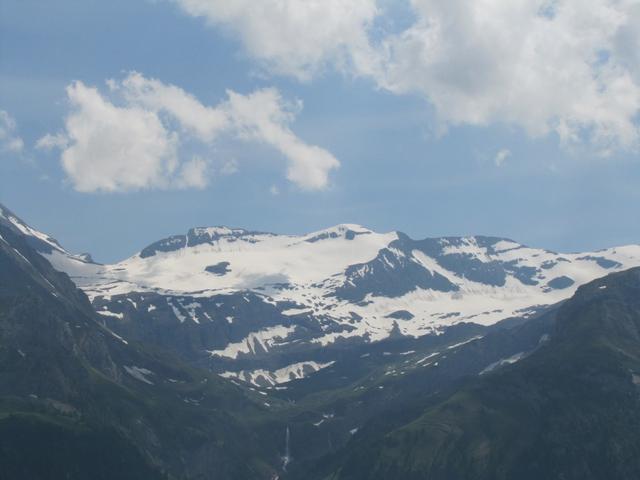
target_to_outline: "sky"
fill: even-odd
[[[224,225],[280,233],[307,233],[341,223],[357,223],[377,231],[401,230],[413,237],[483,234],[507,237],[535,247],[572,252],[640,242],[640,156],[640,0],[316,0],[1,0],[0,5],[0,201],[33,226],[54,236],[70,251],[91,253],[97,261],[111,262],[126,258],[155,240],[199,226]]]

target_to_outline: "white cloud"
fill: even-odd
[[[108,82],[111,90],[122,92],[127,102],[155,112],[165,112],[173,116],[184,130],[191,133],[203,141],[213,141],[228,125],[227,115],[223,110],[205,106],[192,95],[177,86],[165,84],[155,79],[149,79],[136,72],[132,72],[121,82],[116,82],[112,80]]]
[[[633,0],[409,0],[414,19],[400,31],[386,32],[380,28],[381,20],[390,12],[377,5],[390,5],[382,0],[235,0],[174,0],[189,14],[205,18],[210,24],[231,30],[240,38],[247,52],[273,72],[307,79],[331,66],[347,73],[371,78],[382,88],[397,94],[416,94],[427,100],[434,108],[441,127],[461,125],[487,126],[498,123],[518,126],[534,137],[556,134],[565,144],[588,143],[600,152],[637,147],[640,137],[637,118],[640,111],[640,55],[637,48],[640,37],[640,1]]]
[[[158,187],[167,188],[178,166],[176,151],[178,140],[175,134],[167,130],[154,112],[133,106],[118,107],[102,96],[97,89],[85,86],[82,82],[76,82],[67,87],[67,94],[72,110],[66,119],[64,136],[44,137],[37,142],[40,147],[62,146],[61,162],[66,173],[76,190],[84,192],[104,191],[109,192]]]
[[[615,43],[619,32],[631,22],[634,1],[618,0],[510,1],[492,0],[462,1],[412,0],[418,20],[410,28],[385,40],[387,58],[380,84],[396,93],[419,93],[433,104],[441,121],[447,125],[469,124],[483,126],[495,123],[517,124],[533,137],[556,133],[564,142],[589,141],[598,149],[635,147],[639,137],[638,124],[633,120],[640,110],[640,86],[616,51]]]
[[[191,160],[185,163],[181,168],[177,182],[179,187],[187,188],[191,187],[200,189],[205,188],[208,184],[208,176],[207,172],[209,168],[209,162],[198,156],[194,156]]]
[[[309,78],[328,63],[346,68],[349,64],[361,72],[369,69],[373,54],[367,38],[367,30],[378,14],[376,0],[172,0],[190,15],[204,18],[209,24],[229,28],[239,36],[248,53],[274,71],[304,79]]]
[[[284,103],[278,91],[274,89],[263,89],[246,96],[228,90],[229,99],[222,107],[227,113],[237,135],[241,138],[263,142],[272,146],[282,153],[289,161],[287,177],[290,181],[305,189],[312,190],[322,189],[328,185],[328,172],[340,166],[338,160],[329,152],[319,147],[306,144],[296,137],[288,127],[295,115],[295,108]]]
[[[0,110],[0,151],[19,153],[24,149],[24,140],[16,134],[17,126],[15,121],[9,113],[3,110]]]
[[[47,134],[37,140],[36,145],[36,149],[47,150],[51,150],[57,148],[63,149],[67,147],[68,143],[67,135],[60,133],[58,134]]]
[[[45,136],[36,143],[39,148],[58,148],[62,150],[61,160],[64,169],[76,189],[83,192],[104,191],[110,192],[154,188],[203,188],[207,185],[212,168],[202,156],[195,156],[189,161],[182,160],[180,154],[183,147],[208,149],[222,134],[240,139],[268,144],[283,154],[289,163],[287,177],[303,189],[321,189],[327,186],[329,172],[339,166],[339,162],[326,150],[303,142],[289,129],[301,104],[288,105],[275,89],[259,90],[247,96],[229,90],[227,100],[214,107],[204,106],[197,98],[174,85],[168,85],[133,72],[121,81],[108,80],[110,96],[106,97],[95,88],[85,86],[82,82],[75,82],[66,89],[72,109],[65,122],[65,133]],[[224,164],[220,173],[229,174],[237,172],[237,164],[232,161]]]
[[[499,150],[494,158],[495,166],[500,167],[505,163],[507,159],[511,157],[511,151],[508,149],[503,149]]]

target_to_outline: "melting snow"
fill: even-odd
[[[123,319],[124,315],[123,313],[118,313],[109,311],[105,309],[101,310],[98,310],[97,313],[104,316],[115,317],[113,318]]]
[[[267,352],[284,340],[297,328],[293,326],[286,327],[281,325],[268,328],[257,332],[253,332],[240,342],[235,343],[231,343],[221,350],[217,350],[209,351],[210,354],[228,358],[237,359],[240,354],[253,354]]]
[[[149,375],[153,375],[153,372],[147,369],[135,366],[124,366],[125,371],[135,379],[150,385],[154,383],[147,378]]]
[[[260,386],[267,384],[273,386],[291,381],[292,380],[303,378],[310,373],[314,373],[320,370],[328,367],[334,364],[334,362],[320,363],[313,361],[306,361],[297,363],[272,371],[260,369],[249,371],[244,370],[237,372],[225,372],[220,375],[225,378],[236,378],[255,385]]]
[[[182,323],[186,320],[186,316],[183,315],[180,311],[172,302],[168,301],[167,303],[168,303],[177,319]]]
[[[478,374],[481,375],[488,373],[502,366],[512,364],[517,362],[526,356],[526,352],[520,352],[510,357],[496,361],[488,366]]]

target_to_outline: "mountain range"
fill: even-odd
[[[225,227],[193,228],[183,235],[176,235],[154,242],[126,260],[110,265],[95,264],[89,256],[71,254],[52,238],[32,228],[4,207],[0,207],[5,223],[26,236],[37,251],[58,270],[66,273],[87,295],[107,326],[120,336],[147,342],[172,351],[188,362],[258,385],[276,385],[327,367],[336,359],[328,353],[332,348],[399,337],[415,338],[440,334],[452,326],[470,323],[487,327],[509,318],[530,316],[570,297],[580,285],[609,273],[640,265],[640,245],[629,245],[592,252],[564,254],[529,247],[507,239],[483,236],[431,238],[416,241],[401,232],[377,233],[357,225],[340,225],[303,236],[279,235]]]
[[[200,228],[155,243],[116,265],[99,265],[88,256],[69,253],[53,238],[31,227],[5,207],[0,211],[0,479],[96,478],[203,479],[470,479],[553,478],[564,479],[635,478],[640,472],[639,400],[640,366],[640,246],[625,246],[594,252],[563,254],[530,248],[505,239],[478,237],[413,240],[401,233],[379,234],[355,225],[342,225],[305,236],[286,236],[219,227]]]

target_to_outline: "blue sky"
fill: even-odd
[[[501,235],[536,246],[565,252],[640,242],[638,132],[640,97],[640,59],[632,53],[640,14],[636,3],[589,0],[593,14],[600,20],[603,11],[619,14],[617,20],[593,22],[574,0],[554,3],[518,0],[513,9],[503,9],[497,0],[479,0],[469,13],[461,0],[442,8],[432,1],[329,0],[313,11],[304,0],[287,0],[290,9],[278,12],[273,0],[257,4],[240,0],[231,7],[220,0],[51,0],[4,0],[0,5],[0,159],[0,201],[32,225],[53,235],[71,251],[89,251],[100,261],[120,260],[159,238],[202,225],[226,225],[286,233],[304,233],[339,223],[358,223],[380,231],[401,230],[415,237],[469,234]],[[563,47],[552,35],[561,31],[578,39],[591,32],[584,44]],[[100,111],[113,117],[115,125],[102,137]],[[274,110],[269,118],[254,115],[268,108]],[[442,25],[435,40],[429,25]],[[546,41],[555,42],[557,50],[545,51]],[[191,107],[178,109],[169,97]],[[517,47],[520,35],[529,39]],[[141,123],[129,129],[128,120]]]

